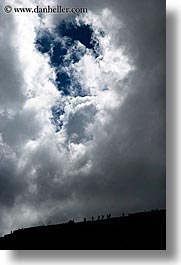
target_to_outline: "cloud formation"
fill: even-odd
[[[94,215],[110,212],[115,215],[131,211],[165,207],[165,23],[164,2],[143,0],[138,4],[131,0],[123,1],[91,1],[77,1],[76,5],[89,7],[88,14],[76,17],[64,16],[65,23],[60,15],[10,14],[2,13],[0,35],[1,39],[0,54],[0,77],[1,81],[0,116],[0,233],[6,233],[15,228],[45,223],[45,224],[65,221],[70,218],[80,219]],[[76,28],[86,27],[86,33],[90,32],[90,38],[86,39],[72,35],[67,29],[65,35],[63,25]],[[62,6],[75,6],[74,1],[62,1]],[[23,6],[31,7],[35,2],[23,1]],[[12,29],[7,33],[7,27]]]

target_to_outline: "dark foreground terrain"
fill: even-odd
[[[111,218],[102,220],[79,222],[75,223],[71,222],[62,224],[45,226],[34,227],[17,230],[12,233],[0,238],[0,249],[10,249],[14,250],[33,249],[70,249],[74,250],[83,249],[91,249],[99,250],[103,249],[150,250],[166,250],[166,210],[158,210],[154,211],[131,214],[127,216]]]

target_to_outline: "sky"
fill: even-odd
[[[144,0],[56,1],[2,0],[0,4],[0,214],[0,235],[22,227],[64,222],[70,219],[77,221],[107,213],[117,216],[126,213],[166,207],[165,114],[165,98],[166,94],[165,71],[165,0]],[[15,13],[7,14],[2,10],[6,4],[16,7],[32,7],[49,5],[67,7],[87,7],[88,13],[76,15],[68,14],[39,14]]]

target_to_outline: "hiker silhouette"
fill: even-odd
[[[74,224],[74,218],[73,220],[69,220],[68,223],[69,224]]]
[[[111,218],[111,214],[107,214],[107,219]]]

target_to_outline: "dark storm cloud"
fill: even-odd
[[[165,145],[165,56],[165,1],[131,1],[111,1],[111,5],[105,1],[103,5],[110,8],[115,11],[116,15],[121,18],[126,27],[121,30],[119,41],[120,45],[125,45],[134,62],[136,69],[129,82],[130,92],[124,103],[119,110],[112,114],[113,119],[107,130],[108,138],[97,144],[97,148],[93,151],[95,164],[94,167],[95,171],[84,182],[80,181],[73,185],[81,201],[85,200],[89,207],[85,211],[87,214],[97,208],[106,209],[110,209],[116,213],[121,209],[134,210],[165,207],[166,178]]]
[[[12,109],[16,108],[16,106],[20,106],[24,98],[22,94],[22,89],[21,85],[22,81],[22,76],[20,67],[17,64],[17,54],[11,42],[15,41],[15,35],[13,36],[15,26],[12,16],[7,16],[3,11],[3,2],[0,5],[1,10],[0,19],[1,30],[0,28],[1,35],[0,40],[0,109],[4,107]]]
[[[113,113],[113,120],[107,144],[98,145],[99,147],[96,158],[97,160],[96,168],[102,166],[102,174],[108,176],[109,189],[105,191],[104,198],[111,192],[111,198],[115,198],[115,209],[117,199],[124,201],[124,205],[130,207],[128,201],[135,201],[131,207],[136,208],[165,207],[165,142],[165,42],[166,20],[165,11],[165,1],[133,1],[112,1],[110,6],[105,0],[104,5],[110,7],[118,17],[120,17],[126,27],[122,29],[119,38],[120,45],[125,45],[136,66],[136,70],[133,75],[129,84],[131,91],[124,103],[116,114]]]
[[[15,155],[11,150],[9,147],[2,143],[0,138],[0,208],[2,209],[6,208],[10,209],[14,206],[16,198],[22,193],[26,190],[26,181],[18,176],[16,165],[16,159]]]
[[[78,219],[87,216],[110,212],[116,215],[122,212],[136,211],[153,208],[161,208],[165,207],[165,119],[165,1],[159,0],[135,0],[106,1],[79,1],[78,6],[84,6],[97,13],[104,8],[108,8],[123,22],[124,26],[120,31],[117,41],[117,46],[125,45],[126,52],[136,68],[134,72],[130,73],[126,79],[119,83],[116,89],[117,97],[121,96],[123,91],[127,91],[127,96],[121,106],[115,109],[108,109],[107,113],[111,118],[108,124],[103,127],[104,131],[100,130],[97,123],[93,131],[93,135],[89,135],[84,126],[95,121],[91,116],[97,113],[95,108],[90,105],[71,114],[68,118],[64,127],[67,139],[74,143],[83,142],[84,138],[89,140],[93,137],[92,146],[86,145],[86,150],[82,150],[83,156],[79,158],[76,154],[72,159],[67,161],[67,149],[67,145],[61,154],[53,145],[43,141],[38,146],[38,151],[30,154],[23,148],[23,160],[17,145],[26,143],[26,138],[38,137],[37,128],[33,121],[33,115],[31,111],[20,115],[15,115],[19,119],[5,121],[2,114],[1,130],[3,127],[2,136],[4,141],[0,153],[2,154],[0,180],[0,207],[7,210],[15,205],[18,196],[22,197],[20,204],[28,207],[33,205],[32,215],[36,212],[40,213],[41,218],[32,221],[32,225],[42,219],[45,223],[63,221],[74,217]],[[12,96],[6,102],[6,94],[8,90],[3,90],[2,103],[21,100],[19,93],[21,89],[21,75],[15,65],[14,55],[5,57],[2,51],[4,66],[0,66],[4,77],[11,76],[6,82],[2,81],[1,86],[7,86],[10,90],[14,88]],[[7,148],[5,143],[9,144],[27,165],[23,171],[18,175],[16,167],[16,159],[12,158],[13,154],[7,154]],[[87,166],[88,161],[91,161],[91,171],[79,170]],[[5,44],[9,45],[9,40],[5,39],[1,51],[5,50]],[[27,188],[30,183],[32,189],[36,190],[35,195]],[[74,6],[76,2],[70,2],[67,6]],[[2,224],[1,230],[5,231],[6,226]],[[12,54],[11,46],[8,53]],[[4,23],[3,31],[7,27]],[[32,172],[37,172],[34,176]],[[63,179],[58,179],[59,175]]]
[[[119,201],[126,207],[135,209],[157,207],[165,207],[165,146],[165,26],[165,1],[150,1],[146,0],[134,1],[129,0],[127,1],[101,1],[95,5],[93,0],[90,9],[93,10],[104,7],[112,9],[114,14],[121,19],[126,26],[121,30],[119,38],[119,44],[126,46],[128,53],[136,66],[136,70],[129,81],[130,93],[118,112],[112,114],[113,119],[108,129],[108,139],[104,142],[97,144],[98,148],[95,151],[95,173],[82,183],[80,182],[82,200],[88,196],[91,201],[103,202],[108,204],[111,199],[114,201],[114,209],[118,208],[116,203]],[[90,6],[90,3],[84,1],[84,5]]]

